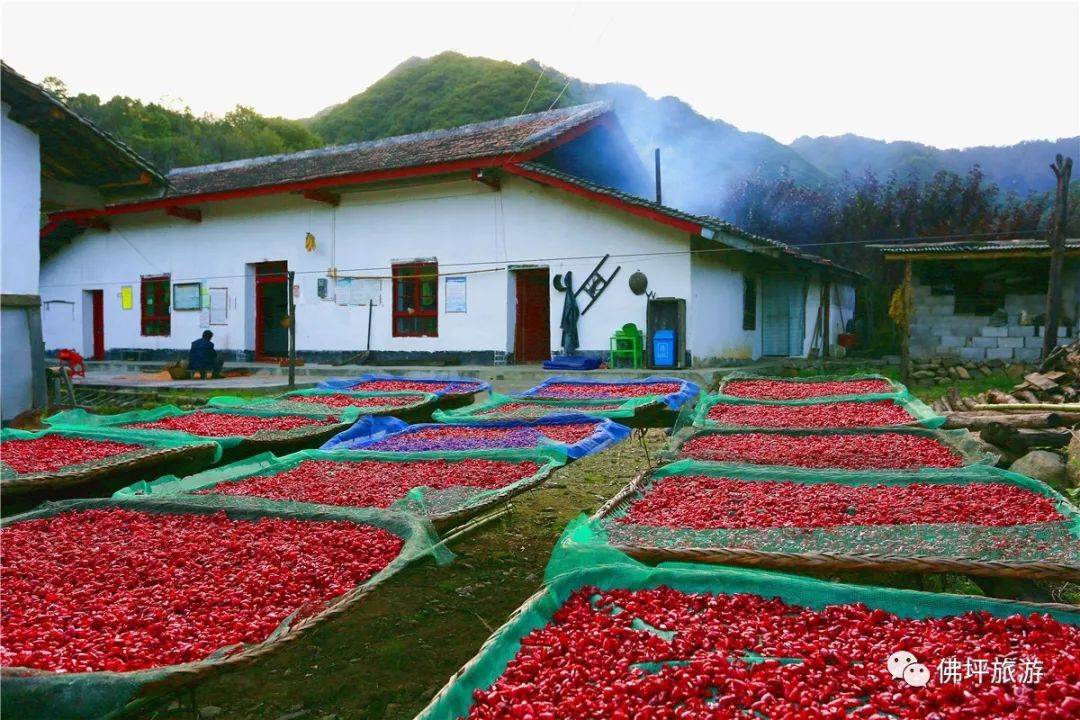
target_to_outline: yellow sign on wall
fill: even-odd
[[[133,290],[132,286],[122,286],[120,294],[121,300],[121,306],[123,310],[131,310],[133,307]]]

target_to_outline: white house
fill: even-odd
[[[752,236],[716,219],[690,215],[641,198],[652,179],[630,147],[608,105],[597,103],[419,134],[289,154],[174,170],[161,196],[51,215],[45,238],[76,223],[81,234],[43,261],[41,281],[45,343],[50,350],[72,346],[85,354],[138,359],[175,359],[206,327],[214,332],[214,344],[234,357],[274,358],[287,351],[288,273],[292,273],[298,355],[309,361],[345,358],[369,347],[383,359],[406,362],[432,356],[453,356],[464,362],[490,362],[495,352],[506,352],[518,362],[537,362],[560,350],[565,280],[571,280],[581,314],[578,324],[580,353],[606,353],[612,333],[628,322],[646,330],[649,304],[654,304],[653,328],[674,328],[693,363],[805,354],[827,317],[831,338],[853,314],[855,273],[777,242]],[[87,311],[87,293],[102,293],[105,311],[97,319]],[[634,294],[627,280],[637,271],[647,276],[648,293]],[[610,283],[599,292],[586,279],[605,255],[598,274]],[[90,338],[104,337],[104,353],[93,353]],[[682,321],[673,300],[686,302]],[[829,312],[820,314],[821,298],[829,298]]]
[[[0,337],[0,412],[4,421],[45,402],[45,376],[39,292],[39,232],[42,212],[68,208],[100,207],[109,199],[122,197],[133,188],[146,188],[164,184],[164,179],[146,161],[3,63],[0,87],[0,131],[2,178],[0,183],[2,226],[0,237],[0,318],[3,322]]]

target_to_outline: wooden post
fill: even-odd
[[[904,263],[904,278],[902,288],[902,303],[903,313],[900,325],[901,334],[900,343],[900,368],[901,382],[907,386],[910,381],[910,351],[909,347],[910,327],[910,317],[912,310],[912,265],[910,260]]]
[[[1041,358],[1046,359],[1056,346],[1062,306],[1062,278],[1065,254],[1065,240],[1067,216],[1068,190],[1072,169],[1072,159],[1058,154],[1054,163],[1050,166],[1057,180],[1057,189],[1053,224],[1048,242],[1050,247],[1050,270],[1047,295],[1046,320],[1044,326],[1044,338]]]
[[[830,325],[831,319],[830,315],[831,307],[831,303],[832,285],[830,281],[824,280],[822,288],[822,360],[829,360],[830,342]]]
[[[289,327],[288,354],[288,387],[295,388],[296,341],[296,329],[295,306],[294,290],[295,272],[289,269],[288,274],[288,305]]]

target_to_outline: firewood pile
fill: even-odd
[[[1017,377],[1018,382],[1008,391],[992,390],[970,397],[961,397],[955,388],[950,388],[943,397],[933,403],[933,408],[947,418],[945,428],[965,428],[980,435],[981,439],[1000,449],[1007,463],[1035,449],[1063,452],[1073,438],[1073,429],[1080,430],[1080,340],[1069,345],[1060,347],[1035,370],[1026,372]]]

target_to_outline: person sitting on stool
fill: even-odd
[[[188,368],[192,375],[198,371],[201,379],[205,379],[209,371],[214,379],[222,377],[221,373],[224,363],[224,357],[219,357],[211,340],[213,333],[209,330],[205,330],[202,334],[202,338],[192,342],[189,353]]]

